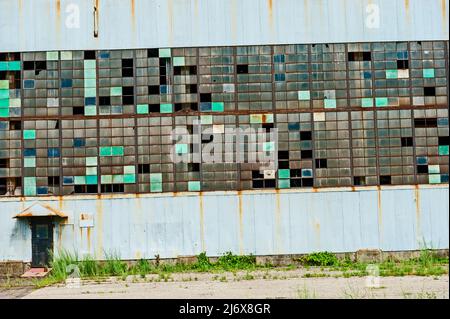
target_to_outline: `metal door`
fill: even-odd
[[[53,224],[51,219],[47,218],[43,219],[34,219],[31,221],[32,239],[32,267],[48,267],[50,259],[50,254],[53,250]]]

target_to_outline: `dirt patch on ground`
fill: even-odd
[[[323,272],[300,269],[287,271],[273,270],[267,271],[224,273],[181,273],[164,275],[130,276],[124,279],[113,277],[101,280],[82,280],[80,287],[71,287],[61,284],[36,290],[28,294],[23,298],[156,298],[178,298],[182,299],[197,298],[291,298],[374,298],[449,298],[449,280],[448,275],[435,277],[431,276],[425,277],[414,276],[394,277],[380,277],[379,288],[367,288],[366,283],[366,277],[356,277],[344,278],[330,272],[323,277]]]

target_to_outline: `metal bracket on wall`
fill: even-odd
[[[93,10],[94,18],[94,37],[98,38],[98,3],[97,0],[95,5],[94,3],[94,12]]]

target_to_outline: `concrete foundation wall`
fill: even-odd
[[[55,221],[54,236],[55,251],[63,249],[76,252],[80,255],[89,254],[98,259],[105,259],[105,253],[115,253],[123,259],[159,258],[172,258],[195,255],[205,250],[209,256],[218,256],[228,251],[239,254],[270,255],[303,254],[316,251],[353,252],[362,249],[376,249],[384,251],[401,251],[418,250],[424,247],[439,249],[449,249],[449,220],[448,185],[423,186],[344,188],[311,190],[263,191],[160,194],[140,195],[81,196],[36,198],[0,198],[0,261],[11,260],[29,262],[31,258],[31,231],[27,219],[13,219],[14,215],[36,202],[44,203],[64,212],[70,217],[61,223]]]

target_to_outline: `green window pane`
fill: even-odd
[[[153,192],[162,192],[162,183],[155,183],[150,185],[150,191]]]
[[[224,102],[212,102],[212,111],[219,112],[223,112],[224,110]]]
[[[441,183],[441,175],[437,174],[430,174],[429,177],[429,183],[432,184],[436,184]]]
[[[10,100],[8,99],[0,99],[0,107],[6,108],[9,107]]]
[[[150,182],[153,183],[162,183],[162,174],[160,173],[151,173],[150,176]]]
[[[50,61],[57,61],[58,59],[58,51],[52,51],[50,52],[46,52],[46,59]]]
[[[159,57],[171,57],[171,49],[169,48],[165,48],[163,49],[159,49]]]
[[[124,154],[124,150],[123,146],[113,146],[112,149],[112,156],[123,156]]]
[[[123,178],[125,184],[126,183],[135,183],[136,181],[136,179],[135,174],[125,174]]]
[[[101,178],[101,183],[104,184],[111,184],[112,182],[112,175],[102,175]]]
[[[310,92],[309,90],[307,91],[298,91],[298,100],[310,100]]]
[[[23,138],[26,139],[35,139],[36,137],[36,131],[34,130],[24,130],[23,133]]]
[[[431,68],[432,69],[423,69],[423,77],[426,78],[434,78],[435,76],[435,70]]]
[[[95,79],[96,77],[96,70],[94,69],[85,69],[84,72],[84,78],[87,79]]]
[[[373,107],[373,98],[363,98],[361,99],[362,107]]]
[[[110,147],[100,147],[100,156],[111,156],[112,154],[112,148]]]
[[[449,145],[440,145],[439,148],[439,155],[449,155]]]
[[[188,190],[191,191],[200,191],[201,187],[200,186],[200,182],[198,181],[189,181],[188,184]]]
[[[24,177],[24,186],[31,186],[35,187],[36,185],[36,177]]]
[[[96,166],[97,164],[97,157],[86,157],[86,166]]]
[[[0,89],[0,99],[9,99],[9,89]]]
[[[9,89],[9,80],[0,80],[0,89]]]
[[[85,97],[96,97],[96,88],[85,88]]]
[[[96,60],[84,60],[84,69],[95,69],[96,67]]]
[[[381,107],[388,106],[388,98],[384,97],[380,97],[375,99],[375,103],[377,107]]]
[[[84,176],[74,176],[74,184],[77,185],[85,185],[86,183],[86,177]]]
[[[8,63],[3,61],[0,61],[0,71],[7,71],[8,69]]]
[[[188,153],[188,145],[186,144],[176,144],[175,147],[176,153],[179,154],[184,154]]]
[[[273,115],[274,114],[263,114],[262,117],[262,121],[265,123],[273,123],[274,120],[272,119],[274,118]]]
[[[439,174],[440,172],[440,166],[438,165],[430,165],[429,164],[428,169],[429,174]]]
[[[62,51],[61,54],[61,60],[72,60],[72,51]]]
[[[149,112],[149,106],[146,104],[138,104],[137,107],[137,114],[148,114]]]
[[[34,157],[24,157],[24,167],[36,167],[36,158]]]
[[[184,66],[185,64],[185,58],[183,57],[173,57],[173,65],[176,66]]]
[[[124,166],[124,174],[135,174],[135,166],[131,165],[127,166]]]
[[[336,100],[334,99],[325,99],[324,102],[324,107],[327,108],[336,108]]]
[[[113,96],[121,96],[122,94],[122,87],[111,87],[110,90],[110,95]]]
[[[98,180],[98,179],[97,175],[87,175],[86,178],[86,184],[90,185],[94,185],[97,184]]]
[[[212,116],[210,115],[203,115],[199,118],[201,118],[201,124],[212,124]]]
[[[84,82],[84,87],[87,88],[96,88],[96,79],[85,79]]]
[[[35,196],[36,194],[36,187],[34,186],[25,186],[24,189],[24,195],[27,196]]]
[[[96,106],[85,106],[84,109],[84,114],[87,116],[95,116],[97,114],[96,110]]]
[[[278,177],[281,179],[285,179],[290,178],[290,169],[279,169],[278,172]]]
[[[160,113],[172,113],[173,111],[173,109],[172,104],[161,104],[160,107]]]
[[[124,180],[123,175],[113,175],[112,178],[112,183],[117,184],[124,183]]]
[[[278,181],[278,187],[282,189],[289,188],[290,188],[290,179],[282,179]]]
[[[398,70],[386,70],[386,79],[397,79],[398,77]]]

